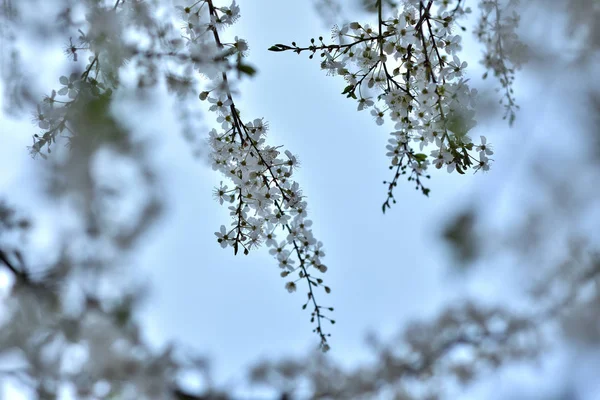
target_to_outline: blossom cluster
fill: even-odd
[[[240,74],[252,75],[256,70],[244,62],[248,47],[245,40],[237,38],[231,43],[221,42],[218,32],[237,21],[241,11],[234,0],[229,6],[216,7],[212,1],[199,1],[187,7],[178,6],[174,9],[185,22],[181,32],[175,34],[164,27],[153,33],[156,37],[149,45],[130,44],[122,39],[128,23],[137,15],[135,5],[118,1],[111,9],[95,8],[85,16],[89,26],[86,33],[80,29],[77,41],[69,40],[64,52],[76,62],[82,53],[90,53],[84,72],[60,77],[62,87],[47,96],[34,113],[34,121],[44,132],[34,135],[31,155],[46,158],[57,138],[62,135],[72,147],[87,130],[83,128],[92,114],[107,110],[113,90],[119,87],[119,68],[128,60],[133,60],[140,71],[137,87],[144,88],[158,81],[158,60],[173,61],[164,77],[169,89],[183,98],[197,83],[190,73],[192,68],[208,81],[209,90],[201,92],[200,99],[210,102],[209,110],[216,113],[220,131],[211,130],[208,141],[212,150],[213,167],[231,180],[232,189],[225,185],[215,190],[222,205],[225,199],[230,206],[233,223],[229,229],[222,225],[216,237],[222,247],[232,246],[236,254],[241,248],[245,254],[263,243],[267,245],[282,269],[281,276],[288,279],[284,288],[294,293],[300,280],[308,283],[308,298],[304,306],[313,305],[311,321],[316,323],[315,332],[320,336],[320,348],[329,349],[321,324],[324,319],[335,322],[324,315],[325,308],[316,303],[315,288],[323,288],[328,294],[330,290],[315,273],[323,273],[328,269],[321,261],[324,256],[322,243],[316,240],[311,229],[312,221],[307,218],[307,204],[297,183],[291,177],[298,164],[297,159],[288,150],[280,154],[279,147],[268,146],[264,137],[268,126],[259,119],[243,123],[233,101],[227,73],[234,70]],[[189,67],[181,74],[175,73],[179,63]],[[115,132],[106,132],[109,139],[115,139]],[[149,29],[155,26],[153,22],[143,25]]]
[[[335,322],[324,315],[325,308],[331,312],[334,308],[318,306],[315,296],[315,289],[321,287],[329,294],[330,290],[316,274],[326,272],[327,268],[321,261],[324,254],[322,243],[315,238],[311,229],[312,221],[307,218],[307,204],[298,183],[291,178],[298,165],[297,157],[290,152],[266,143],[267,123],[260,118],[243,122],[241,114],[235,105],[226,69],[222,69],[220,77],[216,76],[211,79],[208,90],[203,91],[199,97],[209,103],[209,111],[216,113],[219,129],[211,129],[208,141],[212,151],[211,156],[213,169],[222,173],[229,181],[215,188],[214,194],[219,203],[228,205],[233,222],[228,226],[222,225],[216,235],[218,243],[224,248],[232,247],[236,255],[241,249],[245,254],[264,243],[278,262],[283,279],[295,273],[296,278],[286,282],[285,287],[290,293],[296,291],[298,281],[306,281],[308,288],[308,298],[303,308],[312,303],[313,308],[311,321],[317,324],[314,330],[320,337],[320,348],[325,351],[330,347],[321,325],[324,319]],[[197,40],[206,40],[207,36],[212,37],[219,48],[226,49],[225,58],[236,58],[240,64],[247,49],[247,42],[236,37],[233,43],[222,43],[219,33],[221,28],[232,24],[239,16],[239,8],[234,1],[230,7],[215,7],[211,0],[197,2],[192,6],[180,8],[186,18],[187,46],[194,49]]]
[[[77,107],[94,99],[110,97],[112,89],[94,77],[90,77],[90,72],[97,67],[97,58],[90,56],[90,61],[82,75],[73,72],[69,77],[63,76],[59,80],[62,86],[58,91],[52,90],[51,95],[44,98],[43,102],[37,105],[37,109],[33,114],[33,120],[44,132],[33,135],[33,145],[29,148],[32,156],[40,155],[43,159],[47,156],[41,151],[45,148],[47,152],[51,153],[51,146],[56,142],[57,136],[64,133],[69,141],[73,140],[75,133],[69,123],[74,117]]]
[[[394,200],[393,190],[400,176],[405,175],[427,196],[430,190],[423,185],[423,178],[431,177],[427,174],[430,165],[463,174],[468,169],[488,171],[492,152],[484,136],[478,146],[467,133],[474,125],[474,104],[477,91],[470,88],[463,74],[467,64],[456,55],[461,48],[461,36],[453,34],[459,18],[471,10],[462,6],[461,1],[439,0],[419,1],[419,0],[404,1],[404,8],[389,18],[383,18],[383,1],[377,2],[379,12],[377,26],[352,22],[333,29],[332,44],[325,43],[321,37],[306,47],[300,47],[294,42],[290,45],[278,44],[271,47],[271,51],[309,52],[311,59],[318,51],[321,57],[321,68],[333,75],[341,75],[348,84],[341,93],[357,101],[358,110],[369,110],[378,125],[383,125],[387,118],[395,125],[387,146],[387,155],[390,159],[390,169],[395,171],[393,178],[388,184],[388,196],[382,207],[384,213]]]
[[[123,44],[121,38],[126,25],[126,20],[130,5],[122,5],[122,9],[117,10],[118,1],[112,9],[96,8],[85,16],[90,30],[85,33],[79,28],[80,35],[75,44],[71,37],[65,49],[65,53],[76,62],[81,52],[89,52],[88,63],[82,73],[72,72],[69,77],[62,76],[58,79],[62,86],[57,90],[52,90],[50,95],[46,96],[33,115],[33,120],[44,132],[33,135],[33,144],[30,148],[31,155],[46,158],[42,150],[46,149],[46,153],[51,153],[51,147],[60,135],[65,137],[71,142],[79,134],[73,125],[80,116],[81,110],[95,100],[105,101],[111,96],[113,90],[118,86],[118,70],[130,55]]]
[[[90,122],[81,119],[82,111],[100,104],[108,105],[112,92],[122,86],[121,69],[128,63],[134,63],[137,68],[137,87],[141,89],[157,84],[161,77],[162,71],[159,61],[172,62],[165,67],[164,79],[169,91],[182,97],[192,90],[195,82],[185,71],[176,74],[176,68],[182,65],[191,66],[209,76],[223,68],[230,69],[235,68],[243,72],[250,73],[246,65],[228,65],[224,56],[214,43],[196,40],[195,46],[183,50],[183,41],[178,31],[170,26],[158,26],[152,18],[151,10],[134,3],[117,0],[114,7],[106,8],[100,6],[92,8],[86,15],[85,31],[79,28],[79,35],[75,41],[71,36],[65,48],[65,54],[77,63],[80,59],[82,54],[86,55],[87,63],[82,72],[75,72],[59,78],[60,87],[44,98],[33,114],[33,120],[43,132],[33,136],[33,144],[30,148],[31,155],[46,158],[59,137],[65,137],[71,145],[86,131],[77,128],[77,123],[86,124]],[[127,31],[132,29],[131,24],[140,29],[137,33],[150,39],[147,44],[131,43],[125,40]],[[80,67],[76,63],[75,70]]]
[[[478,25],[475,34],[485,47],[482,64],[497,77],[504,91],[503,97],[500,102],[505,108],[504,119],[508,119],[510,124],[514,123],[515,111],[520,108],[515,102],[513,86],[515,71],[521,67],[526,53],[526,46],[520,41],[516,31],[519,25],[520,18],[516,10],[519,0],[510,0],[506,1],[496,0],[482,0],[479,4],[480,16]],[[489,74],[485,72],[484,79]]]

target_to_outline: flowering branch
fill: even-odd
[[[393,192],[400,177],[406,175],[426,197],[431,190],[423,185],[423,178],[431,178],[427,171],[430,163],[439,169],[446,165],[448,171],[464,174],[467,169],[488,170],[492,152],[484,136],[480,145],[475,145],[467,133],[475,125],[473,108],[476,91],[470,89],[462,76],[467,64],[461,61],[456,54],[460,47],[460,36],[450,34],[458,18],[471,11],[462,7],[461,1],[456,1],[452,10],[447,10],[453,1],[405,1],[404,9],[393,17],[385,19],[383,15],[383,2],[378,0],[376,4],[378,17],[377,28],[355,22],[333,29],[333,44],[326,44],[320,36],[318,45],[313,38],[310,46],[300,47],[293,41],[291,45],[277,44],[268,49],[275,52],[292,51],[299,54],[308,50],[311,59],[319,51],[322,59],[321,66],[330,74],[343,76],[348,84],[342,92],[347,97],[358,101],[358,111],[370,108],[377,125],[383,125],[386,115],[395,123],[395,131],[391,132],[386,154],[391,160],[389,168],[394,170],[393,179],[387,183],[387,197],[382,206],[383,213],[396,202]],[[435,145],[428,155],[422,151],[431,145]],[[411,142],[419,143],[418,151],[412,147]],[[479,152],[476,158],[472,152]]]
[[[307,299],[303,309],[310,303],[312,307],[311,322],[316,324],[314,331],[320,337],[320,347],[324,352],[330,348],[327,339],[330,335],[323,330],[323,321],[336,322],[324,314],[325,309],[333,312],[333,308],[320,306],[317,301],[315,291],[316,287],[323,287],[327,294],[331,289],[323,284],[323,280],[315,276],[311,268],[323,274],[328,268],[320,262],[323,255],[322,244],[315,239],[310,228],[313,222],[307,219],[306,204],[297,183],[291,180],[293,170],[298,167],[297,159],[288,151],[283,152],[287,159],[278,158],[280,153],[276,148],[266,145],[264,136],[268,126],[260,119],[244,123],[234,101],[227,73],[224,69],[212,90],[201,92],[200,99],[210,102],[209,110],[218,113],[217,121],[221,123],[222,132],[213,129],[210,133],[209,142],[212,148],[213,169],[220,171],[234,183],[233,190],[223,185],[215,190],[215,196],[222,205],[225,201],[235,204],[229,207],[233,219],[232,228],[228,229],[223,225],[216,234],[217,240],[223,248],[232,246],[236,255],[241,248],[246,255],[253,248],[264,242],[276,258],[282,271],[280,276],[285,277],[297,271],[298,280],[288,281],[285,286],[290,293],[296,291],[296,281],[304,280],[308,286]],[[239,17],[239,8],[233,3],[231,7],[216,7],[212,0],[198,2],[182,10],[188,17],[188,27],[193,30],[187,45],[192,46],[195,38],[210,32],[218,48],[222,50],[225,46],[219,35],[219,28],[233,23]],[[236,42],[229,47],[236,51],[228,56],[236,56],[240,63],[247,46],[246,42],[236,38]],[[206,4],[210,22],[194,25],[194,20],[199,20],[202,9]],[[275,239],[278,228],[286,233],[286,239],[278,243]]]
[[[119,63],[132,57],[150,72],[138,80],[141,88],[153,80],[156,68],[151,62],[162,59],[187,62],[215,83],[211,89],[200,94],[200,99],[211,103],[210,110],[216,112],[223,132],[211,131],[209,141],[212,148],[213,167],[232,179],[235,186],[232,190],[222,187],[215,193],[223,204],[224,195],[235,205],[230,208],[233,219],[232,228],[228,230],[222,225],[217,238],[222,247],[232,246],[236,255],[241,250],[245,253],[265,242],[283,270],[280,275],[285,278],[291,273],[298,273],[298,279],[286,283],[285,287],[290,292],[296,291],[296,282],[303,280],[308,286],[306,307],[312,303],[311,321],[316,323],[315,332],[319,335],[321,348],[326,351],[329,347],[323,325],[324,320],[334,321],[325,315],[325,309],[333,312],[333,308],[320,306],[317,301],[316,288],[321,287],[329,294],[330,289],[317,274],[326,272],[327,268],[321,261],[324,254],[321,243],[315,239],[310,228],[313,222],[307,219],[306,204],[297,183],[290,178],[298,165],[297,159],[287,150],[284,158],[279,158],[278,148],[265,145],[264,137],[267,127],[260,118],[244,124],[233,100],[227,71],[236,70],[239,74],[251,75],[255,73],[254,68],[244,62],[244,53],[248,49],[246,41],[236,38],[234,43],[222,43],[218,29],[233,24],[239,17],[239,7],[233,2],[230,7],[216,7],[212,1],[201,0],[188,7],[177,7],[181,16],[186,19],[184,42],[177,39],[168,40],[165,34],[158,32],[155,45],[143,49],[122,43],[120,33],[126,24],[125,18],[132,10],[117,12],[118,1],[112,10],[97,9],[88,15],[91,25],[88,33],[81,32],[77,46],[70,39],[67,52],[75,61],[79,51],[88,50],[93,53],[83,73],[59,78],[63,88],[52,92],[38,108],[34,121],[46,132],[40,135],[35,134],[31,154],[46,157],[41,150],[47,147],[48,154],[60,133],[67,132],[69,144],[80,143],[78,137],[87,132],[82,128],[94,114],[107,115],[112,89],[118,87],[117,75]],[[193,80],[166,73],[167,82],[182,91],[189,91]],[[286,239],[278,244],[275,240],[278,227],[285,232]],[[121,140],[114,135],[119,131],[108,129],[106,133],[111,139]],[[120,8],[135,6],[122,3]],[[67,96],[69,100],[64,100],[58,96]],[[97,137],[88,137],[94,142]]]
[[[499,4],[499,0],[483,0],[478,4],[481,11],[480,22],[475,33],[477,37],[486,47],[482,64],[498,78],[504,93],[501,103],[505,109],[504,119],[508,119],[510,125],[516,119],[516,112],[519,108],[515,101],[513,86],[515,75],[515,71],[521,67],[522,60],[526,47],[519,39],[515,31],[518,27],[520,19],[514,8],[519,1],[509,1],[504,8]],[[487,71],[482,78],[487,78]]]

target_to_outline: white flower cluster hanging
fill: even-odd
[[[377,1],[378,13],[378,26],[353,22],[334,28],[332,36],[333,43],[325,43],[322,37],[305,47],[300,47],[294,42],[290,45],[278,44],[271,47],[272,51],[308,52],[311,59],[318,52],[322,58],[321,67],[329,74],[342,76],[348,84],[342,93],[358,102],[358,111],[369,109],[377,124],[382,126],[386,118],[394,123],[394,129],[390,134],[387,155],[390,159],[390,169],[395,171],[392,180],[388,183],[388,196],[382,207],[384,212],[395,202],[393,192],[399,178],[406,174],[426,196],[431,190],[424,186],[423,178],[430,178],[427,172],[430,165],[463,174],[469,168],[488,171],[492,152],[483,135],[481,141],[486,150],[475,154],[478,148],[467,133],[475,125],[474,112],[476,90],[470,88],[462,73],[468,64],[458,59],[461,37],[454,34],[459,18],[471,10],[462,6],[460,0],[404,1],[402,9],[390,17],[384,18],[382,1]]]

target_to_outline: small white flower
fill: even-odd
[[[363,98],[361,97],[358,101],[358,111],[361,111],[365,109],[374,105],[374,102],[368,98]]]
[[[265,243],[268,247],[277,246],[276,237],[272,229],[271,232],[267,232],[265,235],[266,240]]]
[[[481,141],[481,145],[476,146],[478,152],[479,150],[480,154],[480,155],[484,155],[486,156],[491,155],[495,154],[494,153],[491,148],[490,145],[487,144],[487,140],[485,136],[480,136]]]
[[[221,205],[225,202],[223,201],[229,201],[231,197],[227,194],[228,192],[227,188],[228,189],[227,185],[223,185],[223,184],[222,180],[220,183],[220,187],[214,189],[213,196],[214,196],[216,200],[218,200]]]
[[[483,170],[485,172],[489,171],[489,158],[487,158],[483,152],[481,152],[479,153],[480,157],[480,160],[478,164],[475,168],[475,171]]]
[[[279,259],[279,264],[280,268],[284,269],[286,268],[290,270],[293,270],[294,268],[293,266],[295,262],[295,260],[289,257],[289,255],[285,258],[283,258]]]
[[[210,97],[209,96],[208,101],[212,104],[209,108],[210,111],[215,111],[221,114],[226,114],[229,112],[229,108],[232,103],[230,99],[225,95],[217,99]]]
[[[220,230],[219,232],[215,232],[216,237],[217,235],[217,240],[220,244],[222,248],[226,248],[229,243],[231,239],[228,235],[225,225],[221,225]]]
[[[287,282],[285,286],[285,287],[289,293],[292,293],[296,291],[296,284],[293,282]]]
[[[61,76],[59,80],[62,85],[65,85],[58,92],[59,95],[68,95],[69,99],[74,99],[77,95],[79,91],[79,87],[81,82],[77,73],[72,73],[68,79],[66,76]]]
[[[269,253],[274,256],[278,257],[286,250],[284,250],[287,243],[286,241],[282,241],[280,244],[273,248],[269,250]]]
[[[238,52],[242,53],[242,54],[248,50],[248,44],[246,40],[242,39],[239,39],[236,35],[235,37],[235,41],[234,46],[238,51]]]
[[[37,111],[33,113],[33,122],[37,123],[39,127],[39,128],[44,129],[44,130],[49,128],[50,126],[50,122],[48,117],[42,110],[42,109],[38,103],[37,107]]]
[[[386,115],[376,107],[375,106],[373,110],[371,110],[371,115],[375,117],[376,123],[378,125],[382,125],[384,122],[383,116]]]

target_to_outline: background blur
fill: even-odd
[[[532,1],[522,5],[520,37],[530,48],[529,61],[516,75],[515,94],[520,110],[512,128],[503,120],[494,78],[482,79],[481,48],[470,33],[474,20],[465,22],[462,57],[470,64],[466,74],[483,99],[477,125],[469,135],[485,135],[495,151],[491,171],[461,176],[434,169],[429,185],[432,194],[427,199],[408,182],[400,181],[396,191],[397,204],[383,216],[381,208],[387,189],[381,182],[391,177],[384,151],[391,125],[377,126],[369,113],[356,111],[356,103],[340,95],[345,85],[341,78],[325,76],[317,62],[302,54],[267,52],[273,43],[308,43],[311,37],[330,36],[328,25],[311,2],[238,0],[243,16],[226,34],[245,38],[250,45],[249,60],[259,73],[238,86],[237,105],[246,119],[263,117],[269,122],[268,143],[284,146],[298,156],[302,166],[296,174],[308,202],[315,236],[325,244],[326,279],[333,292],[319,301],[334,308],[330,357],[349,369],[373,357],[364,339],[370,332],[387,341],[413,319],[432,319],[442,307],[469,297],[482,304],[503,304],[521,310],[541,305],[528,293],[532,286],[568,263],[584,263],[598,249],[600,184],[598,50],[600,44],[597,1]],[[212,188],[222,180],[207,163],[208,148],[192,149],[172,100],[158,87],[146,99],[124,95],[112,111],[117,119],[150,142],[146,157],[156,176],[154,193],[162,200],[161,213],[136,247],[130,262],[150,290],[141,312],[147,336],[157,347],[173,340],[209,357],[215,382],[251,396],[263,395],[244,383],[249,366],[262,359],[304,355],[317,345],[307,313],[301,310],[304,293],[288,294],[274,260],[265,249],[237,256],[219,246],[213,233],[228,220],[228,211],[212,198]],[[476,399],[600,399],[600,322],[595,289],[591,289],[585,316],[550,331],[548,345],[539,359],[488,372],[455,398]],[[30,122],[31,103],[19,110],[3,99],[0,121],[0,196],[29,214],[34,222],[29,245],[38,261],[57,253],[59,227],[70,224],[69,208],[57,206],[45,191],[48,162],[31,158],[26,148],[39,129]],[[58,86],[58,76],[69,74],[72,64],[61,53],[65,37],[54,37],[34,48],[26,37],[19,37],[24,77],[35,101]],[[107,182],[135,182],[135,178],[115,171],[118,166],[109,156],[96,167],[105,171]],[[201,139],[213,123],[213,116],[196,101],[196,134]],[[364,21],[373,18],[356,4],[343,4],[341,18]],[[18,398],[13,389],[5,386],[5,398]],[[11,277],[1,270],[0,281],[6,287]],[[0,81],[3,91],[15,81]]]

